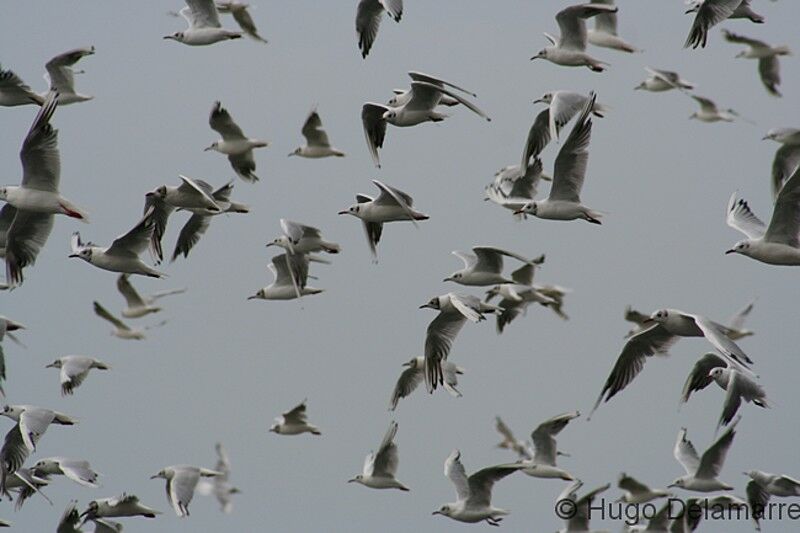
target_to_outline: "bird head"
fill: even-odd
[[[519,209],[514,211],[514,214],[530,214],[535,216],[537,214],[538,206],[536,201],[531,201],[524,205]]]
[[[427,308],[438,310],[442,309],[441,308],[441,304],[440,299],[438,296],[433,298],[428,302],[424,304],[419,307],[420,309]]]
[[[732,253],[736,253],[744,255],[749,255],[751,246],[750,242],[746,240],[743,240],[738,242],[730,249],[725,252],[726,255]]]
[[[80,258],[86,261],[91,261],[93,250],[92,248],[87,247],[79,250],[69,255],[68,257],[73,258]]]
[[[351,482],[359,483],[363,483],[363,475],[359,474],[360,475],[356,475],[355,477],[348,480],[348,483],[353,483]]]
[[[543,103],[550,104],[552,101],[553,97],[553,93],[552,92],[548,92],[544,94],[539,98],[537,99],[532,103]]]
[[[463,273],[459,272],[456,272],[445,278],[444,279],[443,281],[448,281],[459,282],[463,277]]]
[[[62,363],[60,359],[58,359],[53,362],[45,366],[47,367],[44,368],[60,368],[62,367]]]
[[[265,289],[262,288],[253,295],[252,295],[247,298],[248,300],[257,299],[266,299],[266,296]]]
[[[302,147],[299,147],[295,149],[295,150],[288,154],[289,157],[294,156],[299,156],[302,150]]]
[[[184,33],[182,32],[175,32],[175,33],[168,35],[164,36],[163,39],[176,40],[174,41],[182,42],[184,39]]]
[[[355,204],[347,209],[338,212],[339,215],[345,215],[347,214],[352,215],[358,217],[360,212],[361,207],[359,204]]]
[[[452,509],[450,505],[444,505],[438,510],[433,512],[432,515],[437,515],[450,516],[452,512]]]
[[[163,469],[158,472],[150,477],[150,479],[155,479],[159,478],[166,479],[167,477],[166,469]]]

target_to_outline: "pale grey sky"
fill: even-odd
[[[755,61],[733,58],[741,47],[724,42],[715,27],[706,50],[682,49],[691,21],[681,1],[620,1],[620,33],[646,51],[632,56],[593,47],[592,54],[612,64],[602,75],[528,59],[546,44],[542,32],[558,33],[554,17],[565,1],[407,1],[401,24],[385,19],[369,58],[361,60],[354,28],[356,2],[254,2],[253,16],[269,46],[246,39],[196,49],[160,38],[185,26],[165,13],[183,6],[174,2],[4,2],[0,8],[0,61],[40,91],[44,62],[69,48],[94,44],[98,53],[82,61],[76,85],[95,100],[56,110],[64,195],[91,212],[90,226],[61,217],[23,287],[0,296],[0,312],[29,326],[20,336],[29,348],[6,344],[8,402],[47,406],[80,418],[78,427],[50,427],[33,458],[58,455],[88,458],[103,475],[103,488],[93,491],[57,478],[47,492],[55,507],[36,497],[17,514],[7,502],[0,511],[20,531],[52,531],[66,503],[131,492],[165,513],[156,520],[125,519],[126,531],[455,531],[468,526],[429,514],[455,495],[441,468],[452,448],[459,448],[468,471],[514,458],[495,446],[494,416],[500,413],[521,438],[543,419],[576,408],[587,414],[623,344],[625,304],[646,310],[671,306],[722,321],[757,296],[749,325],[757,335],[742,342],[776,407],[768,410],[747,406],[722,476],[743,496],[747,469],[797,474],[798,427],[793,411],[798,392],[797,269],[772,267],[723,252],[740,237],[723,222],[727,198],[737,188],[763,219],[771,214],[769,171],[776,144],[759,139],[773,126],[796,126],[800,80],[795,57],[782,58],[784,99],[771,98],[760,84]],[[261,183],[236,182],[233,197],[252,206],[251,214],[218,217],[188,258],[167,266],[168,280],[133,279],[143,293],[187,285],[188,293],[164,301],[164,312],[139,322],[171,321],[141,342],[121,342],[92,312],[92,299],[119,313],[122,304],[113,275],[68,258],[70,233],[105,244],[139,220],[145,192],[184,174],[220,185],[234,176],[224,156],[201,150],[217,138],[206,122],[214,100],[220,100],[248,134],[273,143],[255,154]],[[558,443],[573,456],[560,461],[591,487],[628,472],[653,486],[664,486],[684,472],[671,455],[675,436],[683,425],[699,450],[711,443],[724,393],[711,387],[677,412],[680,389],[694,359],[710,347],[700,339],[677,343],[670,358],[652,360],[633,384],[586,422],[583,416],[563,431]],[[460,264],[449,252],[482,243],[548,258],[537,279],[570,287],[566,322],[536,307],[498,336],[492,321],[463,328],[450,357],[468,370],[461,382],[462,399],[418,391],[388,414],[388,397],[405,360],[422,353],[426,325],[436,315],[417,306],[458,286],[440,282]],[[606,214],[603,226],[533,220],[517,224],[508,212],[483,201],[483,189],[498,168],[517,162],[531,121],[540,108],[531,101],[551,89],[594,90],[612,112],[595,122],[583,199]],[[444,123],[388,131],[380,171],[372,166],[359,122],[362,102],[388,100],[392,88],[406,86],[408,69],[432,73],[474,90],[491,124],[458,107]],[[244,300],[272,278],[265,267],[273,253],[263,245],[277,234],[281,216],[317,226],[344,249],[331,265],[312,268],[325,294],[289,303]],[[179,520],[166,504],[163,482],[147,479],[167,464],[213,465],[217,440],[224,442],[233,462],[232,481],[241,488],[232,516],[221,515],[214,500],[197,496],[188,519]],[[416,229],[407,224],[388,225],[379,248],[380,264],[372,264],[359,221],[335,213],[351,204],[357,192],[374,194],[374,177],[408,192],[431,218]],[[505,531],[552,531],[563,526],[551,511],[562,482],[515,475],[495,487],[495,504],[513,511],[503,524]],[[678,70],[704,94],[758,123],[704,124],[688,120],[695,103],[682,94],[633,92],[647,66]],[[412,492],[374,491],[347,483],[394,418],[399,422],[400,478]],[[796,2],[755,1],[767,24],[732,21],[719,26],[799,50]],[[19,182],[19,147],[36,111],[33,107],[1,108],[3,183]],[[113,365],[111,372],[91,374],[73,398],[60,398],[57,372],[43,365],[72,352],[93,355]],[[285,156],[302,142],[300,126],[315,102],[334,144],[349,154],[344,159],[308,160]],[[282,438],[266,432],[273,418],[305,397],[323,437]],[[170,253],[185,215],[170,220],[164,246]],[[703,531],[750,531],[749,523],[703,525]],[[559,146],[553,142],[542,155],[549,173]],[[789,531],[795,526],[768,522],[764,531]]]

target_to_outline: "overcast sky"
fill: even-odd
[[[7,502],[0,511],[20,531],[52,531],[66,503],[131,492],[165,513],[155,520],[125,519],[126,531],[454,531],[468,526],[429,513],[456,497],[441,468],[451,449],[460,448],[467,472],[514,457],[495,446],[494,416],[500,414],[522,439],[543,419],[576,408],[585,414],[562,432],[558,444],[572,456],[559,462],[593,488],[626,472],[653,486],[663,487],[684,472],[671,451],[680,426],[702,452],[712,441],[724,394],[714,384],[677,411],[682,383],[695,359],[711,347],[702,339],[683,339],[668,358],[651,359],[632,386],[584,420],[624,343],[623,307],[682,309],[722,321],[757,297],[748,325],[757,335],[742,342],[776,407],[765,411],[748,404],[721,477],[744,496],[745,471],[754,468],[797,476],[796,376],[798,372],[797,269],[774,267],[722,253],[741,237],[724,222],[727,197],[737,189],[763,220],[771,216],[770,167],[777,144],[759,139],[772,127],[797,125],[799,74],[795,57],[781,58],[784,98],[769,97],[758,78],[756,61],[733,58],[742,47],[726,43],[714,27],[705,51],[681,48],[692,20],[681,1],[620,1],[619,33],[646,51],[635,56],[593,47],[589,52],[612,65],[602,74],[528,59],[547,44],[541,32],[559,33],[553,16],[566,2],[538,0],[408,2],[400,25],[385,19],[370,56],[361,60],[354,28],[356,2],[256,1],[252,15],[269,45],[246,39],[197,48],[161,39],[185,26],[165,12],[183,7],[174,2],[28,1],[0,5],[0,60],[37,90],[44,90],[43,65],[50,57],[74,47],[95,45],[96,54],[81,61],[76,86],[96,99],[55,111],[62,162],[61,193],[91,213],[89,226],[59,216],[48,242],[19,290],[0,294],[0,312],[29,326],[21,335],[27,350],[6,342],[7,402],[48,406],[81,419],[76,427],[51,426],[31,460],[53,455],[87,458],[103,475],[101,489],[87,489],[57,478],[47,490],[54,507],[35,497],[17,514]],[[217,217],[188,259],[164,266],[170,278],[131,280],[144,293],[186,285],[188,293],[164,301],[164,312],[137,321],[138,325],[170,320],[141,342],[118,340],[91,310],[95,299],[117,314],[123,305],[112,274],[67,257],[72,231],[104,246],[139,220],[145,192],[161,184],[177,184],[179,172],[219,186],[234,176],[224,155],[201,151],[218,137],[206,123],[214,100],[220,100],[248,135],[272,142],[256,153],[258,184],[237,181],[232,197],[253,207],[250,214]],[[536,306],[498,337],[492,320],[463,328],[449,357],[467,370],[461,381],[462,399],[417,391],[390,414],[387,401],[404,362],[423,351],[425,329],[436,313],[418,306],[459,286],[440,281],[461,266],[450,251],[491,244],[529,256],[547,253],[536,280],[570,287],[567,322]],[[499,167],[517,163],[540,95],[552,89],[593,90],[612,111],[595,121],[583,201],[606,214],[602,226],[537,220],[516,223],[508,212],[483,200],[483,189]],[[491,124],[457,106],[445,122],[387,131],[381,171],[372,166],[359,119],[362,102],[388,100],[392,88],[407,86],[409,69],[431,73],[473,90]],[[281,216],[316,226],[343,248],[332,264],[312,267],[322,294],[290,302],[245,301],[272,278],[266,268]],[[232,482],[242,489],[231,515],[223,515],[212,498],[195,497],[189,519],[177,519],[165,500],[163,481],[147,479],[167,464],[213,465],[216,441],[223,441],[233,462]],[[373,265],[359,221],[335,215],[361,192],[373,195],[375,177],[410,193],[430,221],[387,225]],[[552,531],[563,526],[551,509],[563,483],[514,475],[496,486],[494,504],[513,511],[503,524],[506,531]],[[687,120],[695,103],[680,93],[633,92],[648,66],[678,71],[703,94],[757,122],[707,124]],[[398,420],[399,478],[412,492],[376,491],[347,483],[381,439],[391,419]],[[720,26],[799,51],[796,2],[756,0],[753,7],[768,19],[763,26],[735,20]],[[3,183],[19,183],[18,151],[36,111],[35,107],[1,108]],[[333,143],[348,157],[312,161],[285,156],[303,142],[299,128],[315,102]],[[111,372],[93,372],[73,397],[60,398],[57,372],[44,365],[65,354],[88,354],[110,363]],[[321,427],[323,436],[282,437],[266,432],[273,418],[307,397],[309,420]],[[186,214],[171,217],[163,248],[170,253]],[[705,531],[751,531],[750,523],[703,525]],[[551,143],[542,155],[550,173],[559,145]],[[769,522],[764,531],[787,531],[794,526]]]

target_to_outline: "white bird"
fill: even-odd
[[[684,90],[690,90],[694,89],[694,84],[684,79],[676,72],[656,69],[649,67],[645,67],[645,71],[649,74],[648,78],[635,87],[635,90],[641,89],[653,92],[662,92],[675,89]]]
[[[399,462],[399,458],[397,445],[393,442],[397,432],[398,426],[396,422],[392,421],[383,439],[376,452],[371,452],[366,456],[361,474],[347,481],[357,483],[375,489],[398,489],[404,491],[411,490],[395,478]]]
[[[20,155],[23,171],[21,186],[0,186],[0,200],[7,202],[0,213],[0,248],[4,249],[6,268],[6,280],[11,288],[23,282],[23,269],[29,265],[33,265],[39,252],[47,240],[53,225],[53,214],[63,214],[86,222],[88,217],[84,211],[59,194],[60,169],[60,156],[58,148],[58,133],[49,122],[58,104],[58,93],[50,92],[33,122],[23,143]]]
[[[444,95],[454,99],[487,121],[491,120],[482,110],[458,94],[449,90],[443,86],[424,81],[412,81],[410,98],[402,105],[394,107],[368,102],[363,105],[361,117],[366,140],[369,150],[376,167],[381,168],[378,149],[383,147],[388,123],[398,127],[410,127],[426,122],[440,122],[449,116],[435,110]]]
[[[742,199],[736,200],[736,192],[730,197],[726,222],[731,227],[745,234],[747,238],[736,243],[726,254],[737,253],[768,264],[777,265],[800,265],[800,167],[784,185],[778,194],[768,227],[752,212],[747,202]]]
[[[261,289],[247,299],[280,300],[289,300],[308,295],[319,294],[325,290],[307,286],[309,261],[328,262],[305,254],[293,254],[285,253],[273,257],[268,267],[275,277],[273,283]]]
[[[699,111],[693,112],[688,119],[696,119],[701,121],[710,123],[722,121],[727,122],[734,122],[739,115],[735,110],[730,108],[725,110],[720,109],[715,102],[708,98],[692,94],[691,96],[700,106]]]
[[[56,368],[60,369],[60,376],[61,392],[62,396],[67,395],[72,395],[75,388],[81,385],[91,369],[108,370],[110,367],[105,363],[97,359],[85,356],[73,355],[69,355],[58,358],[52,363],[46,365],[46,368]]]
[[[122,316],[126,318],[139,318],[151,313],[160,312],[163,308],[153,305],[156,301],[163,297],[171,295],[180,294],[186,292],[187,288],[173,289],[156,292],[145,297],[141,296],[138,291],[134,288],[130,282],[128,274],[121,274],[117,279],[117,288],[124,298],[126,302],[126,308],[122,310]]]
[[[209,469],[187,465],[172,465],[164,468],[157,473],[151,476],[150,479],[156,479],[160,478],[166,480],[166,487],[167,499],[178,517],[186,517],[190,515],[188,507],[193,498],[195,489],[201,477],[214,477],[220,475],[220,473]]]
[[[248,10],[250,5],[233,1],[226,1],[224,2],[216,2],[216,6],[218,13],[222,13],[231,14],[243,32],[255,40],[266,44],[269,42],[259,34],[256,26]]]
[[[705,337],[723,356],[730,366],[752,374],[746,367],[753,362],[732,339],[726,335],[727,327],[701,316],[673,309],[662,309],[655,312],[645,321],[646,327],[629,338],[618,358],[592,410],[592,415],[603,401],[607,402],[634,380],[644,367],[647,358],[657,354],[662,355],[666,354],[671,346],[681,337]]]
[[[524,468],[523,472],[529,476],[546,479],[554,479],[572,480],[575,478],[570,473],[563,469],[558,467],[556,463],[558,455],[565,455],[557,450],[557,443],[555,437],[568,425],[570,421],[580,416],[579,411],[575,411],[557,415],[543,422],[532,431],[531,437],[534,447],[533,458],[520,461]]]
[[[448,88],[457,90],[476,98],[476,94],[455,84],[437,77],[417,71],[409,71],[408,74],[412,81],[427,82],[442,88]],[[396,107],[404,105],[412,98],[413,94],[412,89],[393,89],[394,96],[388,100],[387,105],[391,107]],[[437,105],[454,106],[459,104],[460,101],[443,93]]]
[[[36,450],[36,445],[44,434],[51,423],[63,425],[73,425],[78,422],[67,415],[49,409],[26,405],[5,405],[0,415],[5,416],[18,423],[6,434],[4,442],[0,452],[0,493],[3,493],[6,479],[23,465],[30,454]]]
[[[608,533],[590,529],[590,519],[596,507],[593,507],[593,502],[596,496],[605,491],[610,487],[609,483],[596,488],[588,492],[579,498],[577,492],[583,485],[582,481],[576,480],[565,489],[558,497],[556,503],[558,509],[566,509],[570,510],[565,514],[565,520],[566,528],[560,530],[556,533],[570,533],[575,532],[598,533]],[[566,501],[571,502],[571,506],[560,503]]]
[[[773,47],[762,41],[731,32],[727,30],[723,30],[723,35],[727,41],[742,44],[748,45],[748,49],[737,54],[736,58],[741,58],[758,59],[758,66],[760,78],[766,89],[771,95],[781,97],[778,87],[781,81],[780,76],[780,67],[778,57],[782,55],[791,55],[790,49],[786,46]]]
[[[306,145],[297,148],[287,156],[298,156],[308,158],[323,158],[331,156],[344,157],[345,153],[331,146],[327,132],[323,129],[321,120],[315,105],[311,110],[301,130],[302,134],[306,140]]]
[[[252,153],[254,148],[260,148],[269,146],[269,142],[256,139],[248,138],[234,121],[226,109],[222,107],[221,102],[216,101],[213,106],[209,118],[209,123],[211,128],[222,136],[221,140],[216,141],[206,148],[205,151],[213,150],[227,155],[230,163],[237,175],[246,182],[254,183],[259,179],[255,174],[256,164]]]
[[[424,379],[425,357],[416,357],[401,365],[408,368],[401,373],[393,390],[390,402],[389,410],[394,412],[400,399],[404,398],[411,394],[419,385]],[[457,390],[458,380],[457,376],[464,374],[464,369],[449,361],[445,361],[442,368],[444,373],[443,386],[453,397],[460,397],[463,395]]]
[[[285,412],[280,416],[275,418],[275,423],[268,430],[280,435],[296,435],[308,432],[314,435],[321,435],[321,431],[316,426],[308,424],[306,412],[307,406],[307,400],[304,399],[302,402],[290,410]]]
[[[754,335],[754,331],[744,328],[744,322],[754,307],[755,301],[754,300],[741,309],[729,319],[727,327],[726,335],[730,338],[735,341],[745,337]]]
[[[85,460],[60,457],[50,457],[37,461],[31,468],[31,472],[36,476],[46,479],[50,476],[63,475],[77,484],[94,488],[99,487],[98,478],[99,474],[92,468],[89,462]]]
[[[381,238],[383,229],[383,223],[409,220],[416,225],[416,221],[427,220],[429,216],[413,209],[413,198],[406,193],[376,180],[371,181],[379,188],[380,194],[376,199],[364,194],[356,194],[357,203],[345,210],[339,211],[339,215],[351,215],[359,218],[362,222],[372,256],[377,258],[377,245]]]
[[[591,114],[595,108],[596,95],[592,92],[586,102],[582,112],[556,158],[552,184],[548,198],[540,201],[534,200],[516,212],[530,214],[538,218],[554,220],[569,220],[582,219],[594,224],[601,224],[600,218],[602,214],[589,208],[581,203],[580,195],[587,169],[592,126]]]
[[[518,211],[528,203],[533,200],[536,195],[539,181],[544,179],[550,181],[550,177],[544,176],[541,159],[536,158],[533,164],[527,166],[523,174],[520,165],[507,166],[496,172],[493,182],[485,187],[485,200],[489,200],[498,205],[514,212]],[[518,219],[525,218],[521,213],[513,216]],[[547,110],[543,113],[550,114]]]
[[[93,99],[93,96],[76,93],[74,86],[74,64],[82,58],[95,53],[95,48],[92,46],[69,50],[52,58],[45,65],[45,79],[49,84],[49,90],[59,92],[59,105],[62,106]],[[0,70],[0,106],[14,106],[30,104],[43,105],[47,97],[47,93],[37,94],[18,76],[10,70]]]
[[[496,416],[495,421],[495,428],[501,435],[503,439],[496,447],[510,450],[517,454],[520,460],[532,460],[533,454],[527,442],[522,441],[516,438],[511,430],[499,416]]]
[[[709,29],[724,20],[731,18],[747,18],[756,23],[764,23],[764,18],[750,9],[750,0],[688,0],[689,8],[685,14],[696,13],[695,17],[688,36],[684,44],[684,48],[692,47],[694,49],[706,46]]]
[[[660,489],[652,489],[648,486],[623,472],[618,479],[617,486],[624,491],[623,495],[617,500],[629,504],[635,504],[640,505],[656,499],[670,497],[671,495],[668,491]]]
[[[419,308],[437,309],[439,313],[427,328],[425,344],[425,381],[428,392],[432,393],[438,385],[444,385],[444,364],[448,356],[455,338],[467,320],[476,323],[485,319],[484,313],[495,312],[500,308],[482,302],[477,297],[450,293],[433,298]]]
[[[117,237],[110,246],[106,247],[97,246],[90,242],[83,243],[78,232],[74,233],[71,240],[72,253],[68,257],[73,258],[80,258],[92,265],[104,270],[120,273],[138,274],[152,277],[161,278],[167,275],[156,270],[142,262],[139,256],[148,246],[155,228],[155,222],[152,209],[149,209],[136,225],[126,233]]]
[[[497,313],[497,330],[500,334],[508,324],[521,314],[525,314],[529,305],[534,302],[553,310],[559,317],[565,320],[569,318],[562,312],[563,299],[568,291],[561,287],[553,285],[541,285],[533,283],[534,274],[536,265],[527,264],[521,267],[511,274],[512,283],[497,285],[489,289],[486,294],[486,302],[490,302],[495,296],[499,296],[501,299],[497,306],[502,310]],[[545,257],[541,256],[542,263]]]
[[[187,210],[193,213],[181,229],[172,255],[171,262],[175,261],[180,255],[187,257],[189,253],[208,229],[212,216],[229,213],[247,213],[251,210],[247,205],[232,201],[230,197],[233,187],[233,181],[230,181],[211,193],[211,197],[220,210],[215,212],[200,208],[188,208]]]
[[[95,520],[98,518],[104,518],[142,516],[149,518],[153,518],[161,512],[148,507],[140,503],[138,497],[132,494],[124,493],[118,497],[98,499],[90,501],[87,508],[81,515],[84,519],[84,523],[89,520]]]
[[[690,440],[686,436],[687,430],[683,427],[679,432],[674,451],[675,459],[685,468],[687,474],[676,479],[668,488],[677,487],[692,491],[703,492],[714,492],[724,490],[733,490],[733,487],[717,479],[723,467],[726,456],[735,435],[735,429],[741,417],[737,417],[719,438],[700,457]]]
[[[321,231],[317,228],[281,218],[280,223],[283,234],[270,242],[265,246],[278,246],[287,250],[290,254],[301,253],[321,252],[322,251],[332,254],[336,254],[340,252],[341,248],[339,244],[329,241],[323,239]]]
[[[786,475],[774,474],[757,470],[750,470],[744,474],[752,479],[748,484],[748,493],[750,490],[750,484],[755,484],[759,490],[766,494],[766,499],[762,505],[765,505],[771,496],[782,497],[791,497],[800,496],[800,481]]]
[[[207,495],[213,494],[217,499],[220,504],[222,511],[227,514],[231,513],[233,509],[233,504],[231,500],[231,495],[241,493],[241,490],[231,484],[229,480],[231,468],[229,459],[227,454],[221,443],[216,443],[215,448],[218,458],[214,470],[220,474],[213,477],[200,480],[196,489],[200,494]]]
[[[533,101],[536,103],[546,103],[549,107],[549,132],[551,137],[557,139],[560,131],[573,117],[584,109],[591,97],[575,92],[559,90],[545,93],[539,98]],[[590,113],[597,117],[603,118],[610,108],[594,100]]]
[[[468,286],[485,286],[499,284],[512,284],[514,280],[502,276],[503,266],[503,256],[509,257],[530,265],[541,265],[544,261],[544,255],[533,259],[529,259],[518,254],[490,246],[477,246],[472,248],[473,253],[455,251],[451,253],[464,262],[464,268],[451,274],[442,281],[451,281]]]
[[[122,339],[131,340],[141,340],[145,338],[145,334],[142,329],[132,328],[113,315],[98,302],[94,300],[93,305],[95,314],[111,323],[114,327],[111,333],[112,335]]]
[[[358,37],[358,45],[361,52],[362,58],[366,58],[376,38],[382,17],[385,11],[395,22],[400,22],[403,12],[403,0],[360,0],[357,7],[356,18],[355,24]]]
[[[523,468],[522,464],[510,464],[491,466],[480,470],[467,477],[465,469],[460,460],[460,451],[454,449],[445,462],[444,473],[456,487],[457,501],[443,505],[439,510],[432,513],[442,515],[461,522],[474,523],[485,521],[489,524],[497,526],[510,511],[494,507],[491,503],[491,491],[496,482]]]
[[[772,169],[772,186],[773,196],[776,197],[785,183],[794,173],[800,166],[800,129],[794,128],[777,128],[769,130],[762,140],[772,139],[782,145],[776,152],[773,160]]]
[[[595,25],[594,29],[588,29],[587,36],[588,42],[596,46],[617,50],[630,53],[640,52],[640,50],[617,35],[617,16],[615,12],[608,12],[595,15]],[[593,4],[614,6],[614,0],[592,0]]]
[[[241,38],[243,33],[222,29],[219,19],[219,15],[214,0],[184,0],[187,6],[181,9],[179,13],[187,22],[189,26],[186,30],[177,32],[162,38],[169,39],[188,45],[195,46],[208,45],[227,40]]]
[[[557,65],[578,67],[585,66],[596,72],[602,72],[608,64],[598,60],[586,53],[588,34],[586,26],[586,19],[597,15],[617,13],[618,7],[599,4],[578,4],[562,9],[555,17],[560,29],[560,35],[558,39],[547,33],[543,34],[552,43],[530,59],[545,59]]]

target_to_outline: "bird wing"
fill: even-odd
[[[13,71],[0,69],[0,93],[10,99],[15,98],[20,102],[28,102],[40,105],[43,103],[43,98],[36,93],[17,75]]]
[[[460,95],[440,86],[428,82],[420,81],[413,81],[411,84],[411,98],[405,105],[405,109],[422,111],[432,109],[439,103],[442,94],[449,96],[457,101],[481,117],[488,121],[492,120],[483,111]]]
[[[139,294],[131,284],[129,280],[129,274],[121,274],[117,279],[117,289],[123,296],[129,308],[141,307],[146,304]]]
[[[62,459],[59,463],[60,468],[65,476],[79,484],[90,487],[98,487],[97,479],[98,475],[91,467],[88,461],[71,459]]]
[[[777,55],[772,55],[772,56],[760,58],[758,64],[760,78],[763,84],[769,93],[774,96],[780,97],[782,93],[777,89],[781,82],[780,71],[780,63]]]
[[[11,286],[15,286],[23,282],[23,269],[34,264],[39,253],[50,235],[54,220],[54,215],[43,213],[16,210],[16,215],[5,233],[6,282]]]
[[[531,157],[536,157],[538,161],[538,156],[551,140],[550,125],[550,109],[548,108],[537,114],[529,130],[522,156],[522,160],[520,164],[520,169],[527,168]]]
[[[582,112],[564,144],[560,150],[555,162],[554,175],[549,196],[549,200],[559,200],[580,203],[580,193],[585,177],[589,154],[588,149],[591,137],[592,124],[591,112],[597,96],[592,92],[587,100]]]
[[[86,377],[91,364],[91,360],[72,358],[62,362],[62,366],[60,370],[60,380],[62,395],[72,394],[74,389],[80,386]]]
[[[408,74],[413,81],[422,81],[441,86],[447,86],[458,90],[468,94],[474,97],[478,96],[472,92],[452,83],[430,75],[416,71],[409,71]]]
[[[116,238],[108,248],[105,254],[112,255],[137,256],[145,250],[151,241],[156,224],[156,218],[154,215],[154,209],[148,209],[140,221],[130,230],[126,233]]]
[[[402,372],[394,388],[390,401],[390,410],[395,410],[400,399],[405,398],[415,390],[423,380],[423,370],[419,367],[414,368],[408,368]]]
[[[450,252],[455,256],[462,260],[464,264],[464,268],[468,269],[476,265],[478,260],[476,256],[467,252],[457,251]]]
[[[746,367],[753,362],[741,349],[738,345],[727,336],[728,328],[699,315],[692,315],[684,313],[681,316],[692,320],[703,333],[706,338],[731,364],[731,366],[738,368],[752,375],[752,373]]]
[[[385,139],[387,123],[383,118],[383,114],[391,109],[381,104],[371,103],[368,102],[363,105],[361,115],[363,128],[367,144],[374,163],[378,167],[380,167],[380,161],[378,151],[383,145]]]
[[[681,402],[684,403],[688,401],[691,394],[704,389],[713,382],[713,378],[708,374],[715,368],[719,367],[724,368],[728,366],[726,360],[715,353],[710,352],[703,355],[694,365],[687,378],[681,393]]]
[[[444,475],[450,479],[456,489],[457,497],[459,501],[466,501],[471,495],[471,486],[464,467],[460,460],[460,450],[453,450],[446,460],[444,466]]]
[[[307,420],[306,413],[306,402],[305,398],[302,402],[290,410],[283,413],[282,415],[286,424],[293,425],[300,425],[305,424]]]
[[[536,265],[532,264],[526,264],[511,273],[511,279],[516,283],[521,285],[530,286],[532,285],[534,277]]]
[[[489,507],[491,504],[491,493],[493,486],[496,482],[517,471],[525,467],[525,465],[520,463],[491,466],[480,470],[468,477],[469,495],[466,502],[466,507],[481,508]]]
[[[189,22],[191,28],[220,28],[221,26],[216,6],[213,0],[184,0],[189,9],[183,8],[180,12]]]
[[[683,47],[686,48],[691,47],[696,49],[698,46],[705,47],[708,35],[708,30],[713,26],[730,17],[743,0],[706,0],[698,5],[698,8],[688,36]]]
[[[722,31],[724,37],[726,41],[735,43],[744,44],[749,46],[755,49],[760,48],[769,48],[768,44],[762,41],[744,36],[744,35],[734,33],[724,28]]]
[[[567,531],[590,531],[589,524],[590,520],[592,503],[595,497],[609,488],[611,485],[607,483],[588,492],[579,498],[573,498],[575,502],[574,508],[576,514],[571,518],[567,519]]]
[[[728,203],[726,221],[727,225],[741,232],[751,239],[757,239],[762,237],[766,230],[765,224],[752,212],[747,201],[743,199],[737,199],[737,194],[735,191],[731,196]]]
[[[537,157],[532,165],[528,165],[525,173],[516,177],[512,182],[512,186],[508,196],[512,198],[532,199],[536,195],[538,182],[542,177],[542,172],[543,168],[541,160]]]
[[[163,260],[163,253],[161,241],[166,231],[166,226],[170,215],[173,211],[174,207],[166,203],[162,198],[155,194],[149,194],[145,196],[144,214],[150,212],[153,223],[153,232],[149,242],[149,246],[151,254],[155,261],[159,262]]]
[[[45,65],[46,73],[46,79],[49,78],[50,86],[50,91],[56,91],[60,93],[74,93],[74,72],[72,66],[85,56],[94,54],[95,50],[93,46],[70,50],[58,55],[49,60]]]
[[[708,98],[697,95],[690,95],[700,106],[702,111],[710,113],[716,113],[718,110],[717,106],[714,101]]]
[[[687,437],[687,429],[682,427],[678,434],[677,440],[673,452],[674,456],[689,475],[694,475],[698,470],[700,463],[700,458],[695,447]]]
[[[122,330],[129,330],[130,328],[124,323],[120,320],[114,316],[107,310],[98,302],[94,301],[93,303],[94,307],[94,311],[96,315],[108,321],[118,328]]]
[[[221,135],[224,140],[228,141],[243,140],[247,138],[240,127],[236,124],[226,109],[222,107],[221,102],[216,101],[213,106],[209,118],[209,123],[210,127]]]
[[[455,338],[462,328],[467,319],[461,312],[440,312],[429,325],[427,329],[424,352],[425,356],[425,381],[429,392],[433,391],[437,385],[443,383],[442,363],[447,358]]]
[[[302,134],[305,138],[309,146],[329,147],[330,144],[328,136],[322,126],[322,123],[315,105],[311,110],[302,128]]]
[[[558,43],[559,48],[581,51],[586,50],[587,38],[587,32],[585,19],[601,14],[608,13],[615,13],[618,7],[598,4],[580,4],[567,7],[559,12],[555,17],[560,29],[560,35]]]
[[[241,6],[230,11],[234,19],[243,31],[253,38],[264,43],[269,42],[258,34],[258,30],[246,6]]]
[[[373,201],[376,205],[399,205],[413,221],[413,213],[410,208],[413,204],[413,200],[411,196],[406,193],[395,188],[387,185],[377,180],[372,180],[373,183],[379,188],[380,192],[379,196]]]
[[[58,93],[51,91],[46,98],[31,126],[21,148],[20,154],[23,170],[22,187],[49,192],[58,192],[60,176],[60,157],[58,147],[58,131],[53,128],[49,122],[58,104]]]
[[[742,373],[731,368],[729,375],[727,386],[727,392],[719,422],[718,427],[729,424],[734,418],[741,404],[742,399],[747,401],[751,401],[759,399],[763,400],[766,396],[764,389],[754,380]]]
[[[382,15],[385,9],[395,21],[399,22],[401,18],[403,9],[402,0],[361,0],[357,6],[356,19],[356,29],[359,39],[358,45],[362,54],[362,58],[366,58],[376,38],[380,24]]]
[[[376,476],[382,476],[393,477],[396,473],[399,461],[397,445],[392,441],[396,435],[398,427],[396,422],[392,421],[375,455],[372,474]]]
[[[746,490],[747,502],[752,514],[752,518],[756,525],[756,531],[760,530],[760,521],[764,516],[765,509],[766,509],[771,495],[755,481],[753,479],[747,483]]]
[[[785,183],[794,173],[800,166],[800,146],[796,145],[782,145],[776,152],[773,161],[771,173],[773,196],[777,196]]]
[[[174,261],[181,255],[187,258],[190,251],[199,241],[201,237],[207,230],[210,224],[211,218],[212,217],[194,214],[188,220],[181,230],[178,237],[175,248],[172,255],[171,261]]]
[[[572,420],[581,415],[576,411],[558,415],[547,420],[542,423],[532,432],[531,437],[534,444],[534,463],[552,466],[556,466],[557,449],[557,445],[555,437]]]
[[[613,35],[617,35],[617,17],[616,12],[603,12],[595,16],[595,26],[596,30]],[[612,6],[614,5],[614,0],[591,0],[593,4],[598,4]]]
[[[797,168],[778,193],[770,222],[764,235],[764,241],[782,243],[796,248],[800,246],[800,168]]]
[[[740,417],[737,417],[728,427],[724,433],[705,451],[700,460],[695,476],[699,478],[712,479],[716,478],[721,472],[725,459],[727,453],[733,441],[735,434],[735,429]]]
[[[629,492],[632,494],[641,494],[649,492],[649,487],[630,476],[622,472],[618,480],[617,486],[621,489]]]

